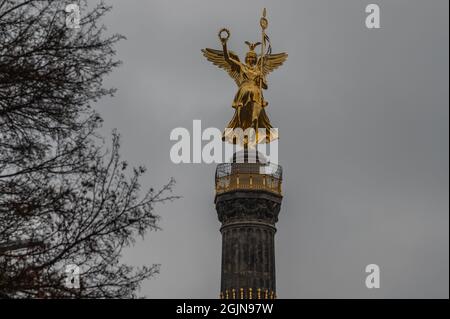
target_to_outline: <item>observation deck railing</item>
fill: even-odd
[[[282,170],[281,166],[271,163],[268,164],[256,162],[258,163],[224,163],[217,166],[215,177],[215,182],[216,194],[220,194],[236,190],[265,190],[276,194],[281,195],[282,174]]]

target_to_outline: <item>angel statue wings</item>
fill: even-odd
[[[222,139],[237,144],[233,130],[240,127],[244,132],[249,128],[253,128],[256,133],[256,143],[269,143],[278,138],[277,132],[273,129],[265,110],[268,104],[264,99],[263,90],[267,90],[268,86],[266,77],[271,72],[283,64],[287,57],[287,53],[272,54],[271,51],[270,41],[266,52],[263,50],[269,39],[264,31],[267,26],[267,22],[264,10],[264,16],[261,20],[261,25],[263,33],[262,42],[252,43],[245,41],[249,48],[245,58],[245,63],[241,62],[238,56],[232,51],[227,49],[227,41],[231,33],[226,29],[220,30],[219,36],[222,46],[222,50],[218,50],[207,48],[202,50],[204,56],[215,65],[225,70],[234,80],[238,87],[238,91],[235,95],[232,105],[236,112],[228,125]],[[266,129],[266,133],[262,136],[258,137],[258,129]],[[261,53],[259,56],[254,50],[261,45]]]

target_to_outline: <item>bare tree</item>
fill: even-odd
[[[177,198],[170,194],[174,181],[170,181],[157,192],[152,189],[141,193],[139,181],[145,169],[141,167],[129,169],[119,154],[119,135],[114,131],[110,150],[105,152],[101,139],[96,133],[103,119],[92,109],[92,104],[105,95],[113,95],[114,90],[103,88],[102,79],[120,63],[114,59],[114,45],[123,37],[119,35],[105,36],[105,28],[100,25],[101,19],[111,9],[102,3],[95,6],[84,1],[15,0],[0,0],[0,296],[13,298],[18,297],[64,298],[69,297],[94,298],[102,297],[113,298],[134,297],[142,281],[158,271],[157,266],[135,268],[121,262],[121,251],[149,230],[157,229],[157,216],[154,212],[154,204]],[[65,284],[65,266],[72,264],[80,266],[81,289],[72,289]],[[71,2],[79,5],[81,16],[79,29],[67,28],[65,6]]]

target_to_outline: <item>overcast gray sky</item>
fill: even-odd
[[[109,77],[106,83],[119,89],[116,97],[103,99],[97,106],[105,120],[103,132],[107,136],[114,127],[123,135],[122,155],[131,163],[147,165],[149,171],[142,183],[147,187],[162,185],[171,175],[177,179],[176,193],[183,196],[181,200],[157,207],[163,230],[151,233],[125,253],[124,260],[134,265],[161,263],[161,274],[143,284],[142,293],[151,298],[217,298],[220,286],[221,239],[214,204],[214,165],[198,164],[173,164],[169,158],[171,130],[176,127],[191,128],[193,119],[201,119],[203,127],[224,128],[233,115],[231,103],[237,87],[225,72],[211,65],[201,54],[200,49],[207,47],[218,48],[217,30],[227,26],[231,32],[229,47],[242,57],[246,49],[245,40],[258,41],[260,37],[259,18],[263,7],[267,7],[273,52],[286,51],[290,55],[285,65],[269,75],[269,89],[265,95],[270,104],[267,110],[272,124],[280,130],[280,163],[284,169],[284,196],[276,238],[277,291],[280,298],[449,298],[449,107],[449,78],[448,1],[377,0],[227,1],[108,0],[115,7],[105,21],[109,31],[123,33],[128,39],[117,45],[118,57],[125,63]],[[365,5],[376,2],[381,7],[381,30],[368,30],[365,26]],[[365,265],[376,263],[381,267],[381,288],[368,290],[365,285]]]

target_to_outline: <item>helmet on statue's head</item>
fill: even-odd
[[[251,65],[255,65],[257,62],[257,55],[255,51],[254,50],[257,46],[261,44],[260,42],[255,43],[251,43],[247,41],[244,42],[249,46],[249,50],[246,55],[245,60],[246,63]]]

